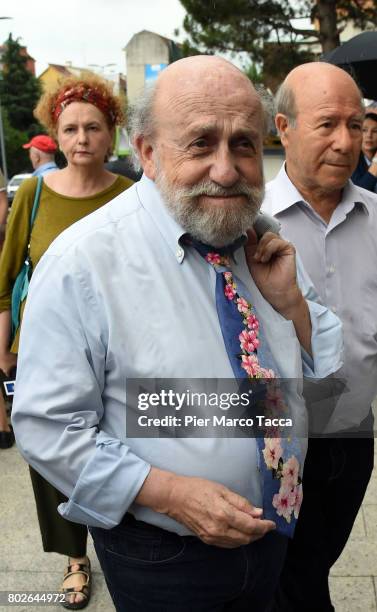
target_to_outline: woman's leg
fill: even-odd
[[[5,431],[9,432],[11,430],[10,429],[6,412],[6,405],[2,394],[0,392],[0,431]]]
[[[13,445],[14,441],[14,437],[13,432],[10,427],[8,423],[8,419],[6,411],[6,406],[5,401],[0,390],[0,448],[3,449],[9,448]],[[1,379],[0,382],[1,385]]]
[[[88,560],[86,555],[87,535],[87,527],[68,521],[61,517],[57,509],[58,505],[67,501],[66,497],[49,483],[39,474],[30,466],[30,472],[36,503],[38,519],[42,538],[44,552],[55,552],[69,557],[68,565],[72,565],[71,570],[73,574],[64,581],[63,588],[79,587],[86,583],[85,574],[75,573],[78,569],[77,564],[87,564]],[[81,593],[70,595],[70,602],[81,602],[84,597]]]

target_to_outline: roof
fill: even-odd
[[[39,78],[40,78],[51,68],[55,70],[59,73],[64,77],[75,75],[80,72],[85,70],[86,69],[76,67],[69,65],[61,65],[48,63],[48,68],[43,71],[39,76]]]
[[[123,50],[125,50],[134,38],[142,34],[148,34],[159,38],[164,41],[167,45],[169,49],[169,61],[172,62],[178,59],[182,58],[182,51],[181,53],[182,44],[177,43],[173,40],[163,36],[157,33],[147,30],[143,30],[138,32],[132,36]]]

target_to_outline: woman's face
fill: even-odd
[[[85,167],[92,166],[94,167],[103,164],[106,156],[111,148],[113,140],[113,131],[109,129],[104,115],[97,107],[92,104],[84,102],[73,102],[66,107],[58,118],[57,129],[57,137],[60,149],[64,154],[67,160],[68,165],[80,166]]]
[[[373,157],[377,150],[377,122],[372,119],[366,118],[363,123],[363,129],[362,150],[365,155],[370,159]]]

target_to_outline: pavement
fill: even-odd
[[[0,517],[1,533],[0,556],[0,598],[2,591],[46,591],[55,592],[60,588],[65,560],[61,555],[43,552],[30,480],[27,466],[15,447],[8,450],[0,450]],[[377,469],[375,468],[361,509],[354,526],[352,534],[346,547],[332,571],[330,582],[332,597],[336,612],[377,612]],[[93,572],[93,588],[91,602],[85,609],[89,612],[112,612],[114,608],[92,545],[90,540],[88,553],[92,562]],[[16,611],[45,612],[47,605],[22,605],[12,606]],[[11,608],[5,605],[0,605],[0,612],[8,612]],[[62,609],[59,605],[47,607],[47,609]]]

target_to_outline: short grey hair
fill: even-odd
[[[274,126],[274,102],[272,94],[262,86],[254,85],[255,88],[261,103],[262,111],[262,123],[263,137],[265,137],[273,130]]]
[[[154,82],[145,87],[141,94],[139,95],[134,104],[130,106],[128,117],[128,129],[131,145],[131,161],[136,170],[140,170],[140,161],[136,150],[134,144],[136,138],[142,136],[150,138],[154,136],[156,125],[153,106],[154,105],[156,90],[156,83]]]
[[[292,128],[296,126],[297,113],[297,109],[295,97],[293,90],[285,80],[280,86],[277,91],[275,98],[275,107],[276,113],[281,113],[287,117],[288,123]]]

